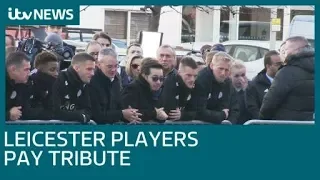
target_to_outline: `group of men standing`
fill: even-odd
[[[225,121],[235,124],[242,124],[251,119],[306,120],[312,120],[314,112],[314,51],[303,37],[291,37],[283,43],[284,60],[277,51],[271,51],[266,54],[264,62],[265,68],[251,81],[247,80],[245,67],[241,61],[235,60],[225,52],[221,45],[214,46],[206,57],[212,52],[214,53],[205,67],[200,67],[192,57],[184,57],[177,64],[175,51],[171,46],[163,45],[157,50],[157,58],[144,57],[141,64],[129,64],[137,69],[140,74],[136,77],[129,76],[119,64],[115,50],[111,48],[112,40],[106,33],[99,33],[93,37],[93,41],[89,43],[85,53],[78,53],[73,57],[70,67],[63,71],[58,70],[59,61],[53,53],[45,52],[38,54],[35,60],[36,73],[30,76],[30,59],[22,52],[14,52],[9,54],[6,60],[7,79],[6,96],[6,120],[46,120],[55,119],[65,121],[74,121],[85,123],[92,120],[99,124],[154,122],[161,123],[168,121],[189,121],[196,120],[216,124],[220,124]],[[143,56],[143,52],[139,45],[128,46],[127,54]]]

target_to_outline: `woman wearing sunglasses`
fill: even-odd
[[[157,108],[158,99],[159,91],[163,84],[164,79],[163,68],[161,64],[159,64],[157,60],[150,58],[146,58],[142,60],[141,68],[141,72],[136,81],[134,81],[125,88],[122,93],[122,102],[123,108],[129,108],[138,109],[138,112],[143,115],[139,118],[143,121],[155,121],[162,120],[162,121],[166,120],[168,116],[163,110],[163,108]]]
[[[129,79],[128,83],[130,83],[134,80],[139,78],[138,77],[140,73],[141,68],[141,64],[143,57],[139,55],[137,55],[133,56],[129,57],[129,58],[126,65],[125,70],[128,76],[128,81]]]

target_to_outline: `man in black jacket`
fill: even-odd
[[[260,111],[260,118],[263,119],[290,120],[312,120],[314,112],[314,63],[314,51],[305,38],[300,36],[287,38],[285,45],[285,51],[286,65],[280,69],[275,77],[269,90],[265,96]]]
[[[128,107],[123,110],[121,109],[120,98],[120,81],[119,76],[116,76],[117,72],[118,65],[117,56],[116,52],[110,48],[106,48],[101,50],[100,50],[98,58],[97,68],[93,77],[90,83],[90,95],[92,111],[92,120],[99,124],[111,124],[120,121],[124,119],[128,121],[139,121],[142,120],[138,117],[139,113],[134,109]]]
[[[196,80],[194,92],[192,94],[192,106],[197,109],[197,120],[200,120],[217,124],[221,124],[224,120],[228,120],[232,122],[236,121],[238,114],[236,111],[239,111],[239,108],[234,107],[230,109],[230,96],[232,85],[231,80],[228,78],[230,74],[230,69],[233,58],[225,52],[219,52],[214,55],[210,66],[205,68],[199,72],[197,80]],[[235,111],[235,112],[229,113],[229,111]]]
[[[141,68],[141,73],[138,79],[129,84],[122,92],[121,97],[121,103],[124,109],[130,106],[133,108],[138,109],[139,113],[141,113],[140,119],[144,122],[149,121],[153,121],[164,122],[169,116],[164,112],[163,107],[158,108],[158,91],[163,84],[164,78],[163,68],[161,64],[160,64],[155,60],[151,58],[147,58],[142,61]]]
[[[262,105],[262,102],[265,95],[268,91],[275,76],[283,62],[278,52],[276,51],[271,51],[267,52],[264,58],[264,64],[265,68],[260,72],[258,74],[251,82],[248,86],[247,91],[247,102],[248,110],[250,113],[250,119],[259,119],[259,112]]]
[[[230,104],[231,108],[234,104],[237,104],[239,109],[239,115],[236,122],[232,122],[235,124],[243,124],[250,119],[250,114],[247,107],[247,100],[246,96],[247,92],[248,80],[246,76],[246,68],[242,61],[240,60],[235,60],[232,64],[231,68],[231,72],[230,79],[231,77],[233,87],[231,91],[231,100]]]
[[[91,112],[89,92],[87,84],[89,84],[91,79],[94,74],[95,66],[95,59],[90,55],[86,53],[79,53],[74,56],[72,60],[71,65],[66,71],[62,71],[59,75],[53,87],[52,100],[55,119],[66,121],[77,121],[82,123],[86,123],[90,121],[91,116]]]
[[[184,57],[180,62],[178,71],[177,75],[173,73],[168,75],[164,83],[164,85],[160,99],[160,106],[163,107],[165,111],[169,116],[167,120],[179,120],[188,121],[195,120],[196,111],[191,109],[190,104],[188,107],[191,97],[191,92],[194,87],[194,85],[198,72],[197,68],[197,64],[193,58],[189,57]]]
[[[6,81],[6,120],[32,120],[47,119],[49,118],[44,116],[42,109],[31,108],[30,101],[32,94],[30,94],[30,84],[28,83],[31,65],[30,64],[30,60],[27,55],[22,52],[13,52],[7,57],[6,62],[6,70],[7,74]]]
[[[52,92],[52,88],[55,81],[58,76],[59,70],[59,63],[57,58],[54,53],[44,51],[36,55],[35,60],[35,65],[34,65],[37,70],[37,71],[30,76],[30,78],[32,85],[31,92],[33,96],[31,100],[31,106],[34,107],[41,107],[49,113],[47,114],[51,113],[50,104],[50,99]]]

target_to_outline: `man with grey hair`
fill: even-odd
[[[260,118],[263,119],[290,120],[297,120],[304,121],[313,119],[314,107],[314,49],[309,44],[306,38],[299,36],[291,37],[286,40],[284,52],[286,65],[280,69],[272,82],[271,86],[267,93],[264,97],[261,109],[260,110]]]
[[[176,54],[174,49],[169,45],[163,45],[159,47],[157,51],[157,59],[162,66],[163,66],[164,70],[165,77],[171,73],[177,73],[176,69],[174,68],[176,65]]]
[[[99,124],[111,124],[125,120],[130,122],[135,121],[140,121],[139,114],[136,109],[129,108],[122,110],[121,108],[120,99],[120,95],[121,87],[120,82],[121,80],[117,74],[118,63],[117,58],[117,53],[111,48],[105,48],[100,50],[98,57],[97,66],[95,73],[91,81],[90,86],[90,94],[92,110],[92,120]]]

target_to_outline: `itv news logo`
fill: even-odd
[[[59,21],[63,20],[67,20],[69,21],[74,19],[74,10],[72,9],[34,9],[30,11],[23,11],[18,8],[14,8],[10,7],[8,9],[8,16],[9,20],[15,21],[20,20],[18,21],[27,20],[46,21],[55,20],[59,20]]]

